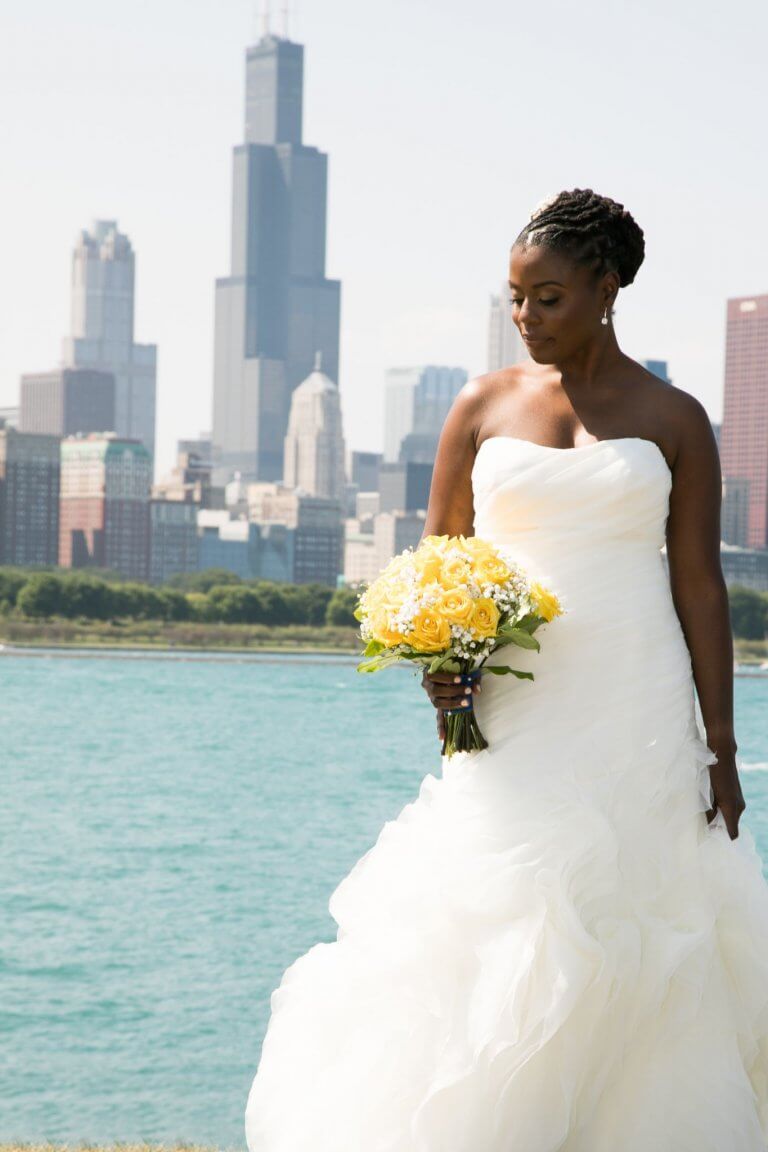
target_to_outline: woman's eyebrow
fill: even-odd
[[[537,288],[550,284],[556,285],[562,287],[566,287],[559,282],[552,280],[547,281],[539,282],[533,285],[533,288]],[[515,288],[519,286],[511,281],[508,282],[510,288]]]

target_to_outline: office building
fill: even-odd
[[[262,525],[271,523],[284,525],[294,531],[293,583],[319,583],[336,586],[344,565],[344,526],[341,501],[307,495],[300,491],[277,483],[260,482],[248,485],[249,520]]]
[[[491,294],[490,299],[487,346],[487,372],[493,372],[528,359],[528,353],[512,317],[511,291],[507,283],[503,283],[499,295]]]
[[[289,487],[300,488],[308,494],[341,501],[345,500],[345,448],[339,390],[333,382],[321,369],[318,354],[314,370],[293,392],[284,450],[284,484]]]
[[[418,511],[403,511],[381,512],[374,517],[374,534],[377,571],[381,571],[393,557],[407,548],[417,548],[424,531],[426,515],[424,510]]]
[[[768,549],[768,295],[728,299],[726,310],[726,346],[723,417],[720,439],[720,455],[724,486],[724,502],[743,506],[742,514],[733,507],[725,509],[723,537],[725,542],[749,549]]]
[[[174,576],[196,572],[198,567],[197,507],[194,503],[173,499],[151,498],[149,506],[150,538],[150,583],[157,585],[164,584]]]
[[[668,373],[668,366],[667,361],[663,360],[650,359],[640,360],[641,365],[653,374],[666,383],[673,383]]]
[[[195,441],[179,441],[176,465],[170,472],[153,486],[152,493],[153,497],[160,500],[188,502],[206,509],[222,509],[225,505],[225,488],[212,486],[212,466],[209,459],[205,461],[193,451],[187,450],[195,447]]]
[[[119,438],[140,440],[153,459],[155,447],[156,376],[157,350],[155,345],[137,344],[134,339],[135,290],[135,255],[129,238],[118,230],[116,221],[96,220],[90,230],[83,230],[73,252],[71,335],[63,341],[62,360],[65,367],[89,368],[112,373],[115,380],[115,397],[114,430]]]
[[[58,437],[21,432],[9,426],[0,426],[0,564],[19,567],[56,566],[58,559],[59,504],[60,484],[60,441]]]
[[[27,432],[34,432],[63,437],[80,433],[115,431],[115,378],[113,373],[87,368],[60,368],[52,371],[24,374],[21,378],[20,430]]]
[[[379,481],[379,471],[383,458],[383,454],[376,452],[365,452],[353,450],[350,454],[350,481],[355,484],[360,492],[373,492],[378,491]]]
[[[61,441],[61,486],[59,563],[64,567],[83,568],[92,566],[112,570],[128,578],[143,581],[148,581],[150,533],[149,508],[152,464],[147,448],[139,441],[120,438],[113,433],[108,435],[91,434],[86,437],[70,437]]]
[[[340,284],[325,275],[326,241],[327,155],[302,142],[303,46],[268,31],[246,54],[245,99],[245,141],[234,150],[230,275],[216,282],[215,298],[213,444],[216,483],[226,483],[236,470],[248,481],[280,481],[284,472],[283,452],[292,392],[312,371],[317,351],[321,352],[323,372],[338,385]]]
[[[428,507],[433,468],[431,464],[419,463],[383,463],[380,469],[379,478],[380,512],[404,511],[414,511]]]
[[[401,461],[433,463],[442,426],[454,400],[467,380],[466,369],[444,366],[428,365],[414,368],[397,368],[387,370],[385,384],[384,436],[384,460],[391,463]]]

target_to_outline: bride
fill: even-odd
[[[534,680],[488,676],[469,694],[448,675],[423,676],[442,740],[446,709],[474,707],[489,748],[446,758],[334,890],[328,906],[338,926],[337,940],[316,944],[289,966],[271,997],[271,1016],[245,1110],[249,1152],[764,1152],[768,1147],[768,885],[744,813],[733,719],[733,644],[719,555],[721,480],[716,443],[706,412],[696,398],[658,379],[620,351],[611,318],[618,290],[632,283],[644,257],[643,232],[622,205],[589,189],[573,189],[540,204],[513,244],[509,264],[511,309],[531,359],[467,383],[445,421],[435,464],[425,534],[476,535],[500,544],[558,596],[566,613],[540,629],[540,651],[516,648],[514,666],[534,673]]]

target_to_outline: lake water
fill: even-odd
[[[270,995],[286,966],[315,942],[335,939],[335,924],[327,909],[329,894],[390,820],[416,796],[423,775],[441,773],[433,710],[412,672],[400,668],[371,678],[358,675],[353,658],[145,657],[132,655],[32,654],[0,658],[0,761],[3,783],[0,835],[0,1141],[188,1141],[244,1150],[243,1113],[268,1017]],[[737,741],[745,764],[746,822],[768,861],[768,678],[735,678]]]

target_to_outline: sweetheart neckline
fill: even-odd
[[[506,440],[527,445],[540,450],[567,453],[593,449],[602,445],[626,442],[638,442],[650,444],[654,447],[667,470],[671,479],[672,471],[663,452],[657,443],[651,439],[637,436],[616,437],[597,440],[589,444],[572,446],[567,448],[561,448],[554,446],[544,445],[524,439],[507,435],[495,435],[484,438],[476,452],[476,461],[479,456],[480,451],[485,444],[493,440]]]

